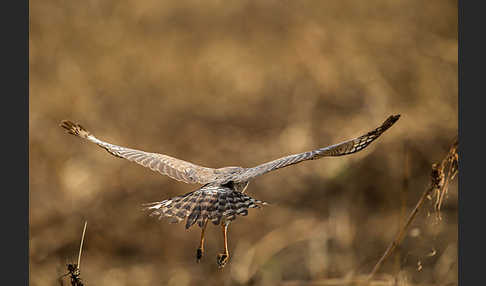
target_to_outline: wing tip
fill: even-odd
[[[78,136],[83,138],[87,138],[90,134],[88,131],[79,124],[73,122],[69,120],[62,120],[59,126],[67,130],[68,133],[72,135]]]
[[[401,114],[396,114],[394,115],[390,115],[385,121],[382,125],[383,131],[387,129],[393,125],[394,123],[398,121],[401,116]]]

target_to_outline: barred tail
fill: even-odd
[[[220,187],[205,188],[163,201],[145,204],[143,209],[151,212],[150,216],[159,216],[159,218],[166,217],[170,218],[172,223],[178,223],[186,218],[186,230],[197,222],[200,227],[204,226],[207,220],[210,220],[213,224],[217,225],[225,221],[231,221],[235,219],[236,215],[247,216],[249,208],[259,208],[263,205],[267,205],[267,202],[254,199],[240,192]]]

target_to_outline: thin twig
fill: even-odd
[[[457,152],[458,144],[457,136],[446,157],[442,160],[440,164],[433,164],[432,169],[430,186],[425,190],[414,208],[410,214],[404,226],[402,226],[394,239],[376,264],[371,272],[366,279],[366,283],[369,283],[377,272],[384,262],[401,243],[409,227],[415,218],[418,212],[423,205],[426,199],[433,190],[438,190],[438,198],[443,197],[443,195],[447,190],[448,182],[451,177],[451,168],[453,168],[457,162],[458,158]],[[448,164],[449,168],[446,179],[444,176],[444,170]],[[439,210],[442,200],[440,199],[440,204],[436,205],[436,209]]]
[[[86,229],[87,225],[87,221],[85,221],[85,222],[82,235],[80,246],[79,253],[78,252],[77,268],[80,269],[80,262],[82,250],[85,234]]]
[[[424,192],[415,207],[412,211],[408,218],[406,223],[399,231],[395,238],[389,246],[383,255],[374,267],[367,280],[371,280],[383,263],[391,254],[401,242],[408,228],[414,219],[420,208],[421,208],[427,196],[435,189],[431,186]]]

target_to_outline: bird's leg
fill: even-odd
[[[222,230],[224,242],[224,253],[218,254],[217,259],[218,266],[220,269],[224,267],[229,259],[229,254],[227,244],[227,231],[229,224],[229,222],[226,222],[221,225],[222,226]]]
[[[204,251],[204,239],[205,231],[208,221],[207,219],[204,223],[204,226],[202,227],[201,234],[200,242],[199,247],[197,250],[196,259],[197,257],[197,260],[198,264],[203,255]]]

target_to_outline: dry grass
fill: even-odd
[[[58,279],[61,286],[65,285],[64,284],[64,277],[68,276],[69,277],[71,286],[84,286],[84,285],[80,276],[80,265],[84,239],[85,237],[86,230],[87,224],[87,220],[84,225],[82,234],[81,239],[77,262],[76,264],[67,264],[67,269],[68,273],[63,275]]]
[[[40,286],[56,284],[58,266],[65,270],[65,259],[78,253],[80,229],[86,219],[90,223],[83,248],[82,277],[85,285],[179,285],[263,285],[329,283],[366,278],[406,220],[429,178],[430,166],[449,149],[451,134],[457,134],[457,1],[382,0],[364,1],[134,1],[94,0],[86,1],[30,0],[30,65],[29,168],[30,206],[29,221],[30,285]],[[369,148],[352,156],[311,161],[274,172],[251,182],[246,191],[253,197],[272,204],[237,220],[229,228],[229,251],[233,256],[223,271],[217,270],[216,255],[222,248],[220,228],[208,227],[206,237],[206,255],[198,265],[194,259],[200,230],[184,231],[184,225],[155,220],[139,210],[140,205],[190,192],[198,187],[179,183],[121,159],[65,134],[57,122],[67,118],[79,122],[102,139],[116,144],[169,155],[210,167],[235,165],[249,167],[286,155],[336,143],[375,127],[389,114],[402,113],[400,121]],[[441,220],[434,215],[436,209],[425,203],[392,256],[383,263],[373,281],[396,281],[397,285],[446,285],[457,281],[457,179],[430,195],[440,209]]]
[[[435,206],[436,211],[440,216],[440,208],[443,202],[443,199],[448,190],[449,182],[454,179],[458,171],[458,155],[457,151],[458,145],[458,138],[457,136],[445,157],[440,163],[433,163],[430,178],[429,187],[425,190],[414,208],[411,212],[405,224],[400,229],[395,238],[391,243],[383,255],[374,267],[367,279],[367,283],[371,283],[373,278],[384,262],[401,243],[405,235],[420,209],[422,208],[427,198],[430,198],[431,193],[435,192],[437,198]]]

